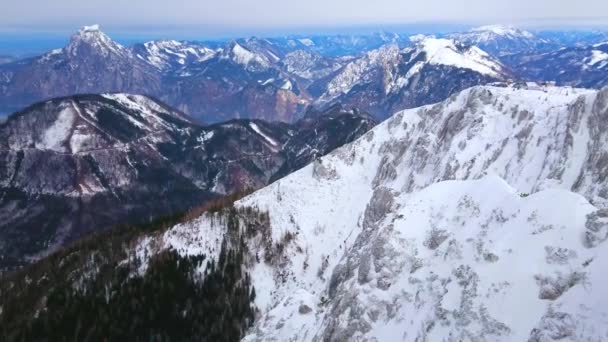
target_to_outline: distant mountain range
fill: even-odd
[[[234,120],[210,126],[199,125],[192,119],[157,100],[143,96],[122,94],[78,95],[41,102],[11,116],[0,127],[0,242],[1,268],[13,267],[38,258],[75,239],[120,223],[145,222],[153,218],[185,210],[225,195],[248,189],[256,189],[307,164],[315,158],[357,138],[376,124],[369,116],[335,107],[324,113],[311,113],[294,124],[272,123],[256,120]]]
[[[523,78],[532,81],[549,81],[554,82],[559,85],[564,85],[576,87],[595,88],[601,88],[608,85],[608,42],[596,44],[562,48],[555,51],[541,53],[534,51],[513,55],[505,59],[505,62],[509,64],[513,69],[518,70],[519,75]]]
[[[545,51],[557,48],[561,46],[558,41],[547,38],[543,38],[531,32],[513,27],[500,25],[492,25],[474,28],[467,32],[450,34],[446,36],[467,44],[474,45],[495,56],[500,57],[506,55],[528,51]]]
[[[203,122],[212,123],[237,118],[253,118],[273,121],[296,122],[310,106],[321,108],[337,103],[364,109],[382,120],[395,111],[439,101],[469,86],[508,80],[557,81],[565,84],[598,87],[604,82],[579,67],[590,61],[590,53],[562,58],[558,57],[563,46],[558,33],[540,35],[508,26],[489,26],[472,29],[468,32],[449,34],[442,38],[418,36],[410,37],[387,33],[357,36],[328,36],[238,39],[222,45],[170,40],[156,41],[125,47],[113,41],[96,26],[83,28],[73,36],[66,47],[48,52],[42,56],[0,64],[0,113],[11,113],[40,100],[81,93],[124,92],[154,96]],[[581,38],[579,46],[566,48],[575,51],[593,49],[587,42],[600,39],[599,34]],[[535,71],[534,62],[552,65],[541,73]],[[576,71],[581,71],[580,80],[571,80]]]

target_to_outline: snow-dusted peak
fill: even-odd
[[[415,48],[420,49],[426,53],[426,61],[431,64],[451,66],[464,69],[469,69],[493,77],[504,77],[506,73],[503,65],[498,61],[489,56],[486,52],[475,46],[469,46],[461,44],[452,39],[425,37],[419,39]]]
[[[234,40],[223,52],[222,58],[230,59],[236,63],[244,66],[247,68],[265,68],[269,67],[270,63],[268,59],[264,56],[256,53],[246,48],[240,44]]]
[[[111,38],[101,31],[99,25],[94,25],[92,26],[85,26],[72,36],[69,43],[64,50],[71,56],[75,56],[85,48],[89,51],[98,53],[107,56],[111,54],[125,55],[128,51],[123,46],[113,41]]]

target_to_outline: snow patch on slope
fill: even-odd
[[[260,129],[258,125],[253,122],[250,122],[249,125],[255,132],[264,138],[267,142],[273,146],[278,146],[278,143],[273,139],[266,134]]]
[[[602,63],[597,67],[599,68],[603,68],[608,62],[608,53],[605,52],[600,50],[592,50],[591,55],[587,61],[586,64],[589,66],[595,66],[599,63]]]
[[[63,110],[60,111],[55,121],[44,133],[42,137],[42,141],[35,146],[38,148],[51,150],[59,152],[68,152],[67,149],[66,143],[70,136],[76,116],[73,109],[67,105]]]

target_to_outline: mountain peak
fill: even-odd
[[[484,51],[473,45],[466,45],[452,39],[429,37],[418,38],[416,42],[416,48],[426,52],[428,63],[452,66],[464,69],[474,70],[482,74],[500,78],[504,73],[504,68],[501,63],[493,59]]]
[[[269,61],[262,55],[256,53],[245,47],[237,41],[231,41],[223,53],[223,58],[231,59],[233,61],[238,64],[248,67],[251,65],[257,66],[263,68],[267,68],[269,65]]]
[[[75,55],[84,47],[88,47],[100,52],[101,54],[106,55],[113,53],[118,53],[122,54],[126,48],[115,42],[108,36],[102,32],[99,25],[95,24],[90,26],[84,26],[70,38],[70,42],[67,47],[67,52],[71,55]]]

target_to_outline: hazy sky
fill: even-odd
[[[156,0],[0,0],[0,30],[60,30],[73,29],[86,24],[97,23],[110,30],[134,30],[146,28],[176,28],[206,30],[210,34],[236,32],[245,32],[249,30],[271,30],[384,24],[388,25],[427,22],[454,22],[475,24],[498,23],[536,25],[567,23],[608,24],[608,0],[398,0]]]

